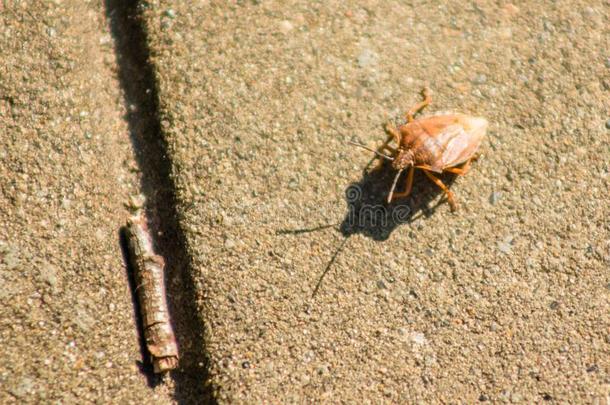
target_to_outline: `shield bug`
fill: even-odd
[[[428,89],[423,89],[422,94],[424,99],[409,110],[406,114],[407,123],[397,128],[388,124],[385,129],[388,134],[387,140],[376,150],[371,149],[359,144],[354,144],[376,153],[380,160],[379,164],[375,170],[383,167],[384,160],[391,161],[392,168],[397,171],[387,199],[388,203],[395,199],[408,196],[411,192],[415,168],[423,170],[426,176],[445,192],[452,211],[457,210],[457,205],[454,195],[436,175],[448,172],[460,175],[466,174],[469,170],[471,162],[477,158],[477,151],[485,135],[488,124],[486,119],[457,113],[432,115],[424,118],[414,119],[415,114],[431,103],[431,99]],[[401,175],[407,169],[404,191],[394,192]],[[393,140],[396,146],[390,145]]]

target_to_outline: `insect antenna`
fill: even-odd
[[[350,144],[361,147],[374,153],[378,156],[389,160],[393,162],[394,158],[390,156],[384,154],[378,151],[368,147],[362,144],[351,141],[349,141]]]
[[[400,169],[402,170],[399,170],[394,179],[393,182],[390,192],[388,196],[387,202],[390,203],[391,203],[394,191],[397,184],[399,178],[404,169]]]

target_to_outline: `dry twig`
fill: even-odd
[[[144,215],[136,215],[128,220],[126,228],[127,240],[129,250],[130,260],[134,269],[136,288],[138,296],[147,348],[151,355],[155,373],[162,373],[176,368],[178,363],[178,348],[170,319],[167,305],[164,278],[164,269],[165,263],[163,257],[154,253],[151,239]]]

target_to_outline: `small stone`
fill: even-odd
[[[489,198],[489,200],[490,204],[494,205],[500,200],[502,196],[502,192],[497,191],[493,191],[495,192],[492,192]]]
[[[506,254],[510,254],[512,250],[512,247],[513,237],[510,235],[503,240],[499,242],[498,243],[498,248],[501,252]]]
[[[7,270],[11,270],[16,268],[19,264],[20,262],[17,251],[15,250],[8,250],[5,255],[3,259],[3,261],[5,265]]]
[[[484,74],[479,74],[473,79],[472,83],[476,85],[485,84],[487,81],[487,76]]]
[[[608,119],[605,124],[606,128],[609,129],[610,129],[610,119]]]
[[[85,332],[90,331],[95,324],[96,320],[85,308],[79,307],[76,310],[76,315],[74,319],[74,322],[78,328]]]
[[[106,239],[106,235],[104,231],[100,228],[94,232],[94,234],[95,238],[100,242],[104,241]]]
[[[242,363],[242,368],[247,369],[251,368],[251,365],[249,361],[245,361],[243,362]]]
[[[482,393],[479,397],[479,401],[481,402],[485,402],[489,400],[489,397],[487,395],[483,394]]]
[[[510,398],[511,402],[516,403],[518,403],[522,401],[522,397],[520,393],[516,392],[512,392]]]
[[[175,10],[171,9],[167,9],[169,10],[166,10],[165,15],[170,18],[173,19],[176,17],[176,13]]]
[[[357,58],[358,64],[361,68],[363,68],[371,66],[375,64],[377,60],[377,54],[371,50],[369,49],[364,49]]]
[[[284,20],[280,22],[279,27],[280,32],[285,35],[287,34],[294,29],[294,28],[293,24],[289,21],[288,20]]]
[[[376,284],[379,289],[387,289],[387,287],[386,283],[382,280],[378,280]]]
[[[236,245],[235,241],[234,241],[231,239],[226,239],[224,245],[225,248],[229,250],[234,249]]]
[[[136,195],[131,195],[128,202],[127,207],[135,211],[136,210],[141,209],[144,205],[146,201],[146,197],[142,194],[138,194]]]
[[[100,45],[106,45],[111,43],[112,41],[112,39],[110,35],[109,34],[105,34],[100,37],[99,42]]]
[[[421,345],[419,346],[426,344],[426,340],[427,341],[424,334],[420,332],[412,332],[410,336],[412,342],[417,345]]]
[[[315,354],[312,350],[308,350],[310,351],[305,352],[303,356],[303,360],[305,363],[309,363],[314,360],[315,356]]]
[[[326,364],[325,364],[318,367],[317,372],[319,375],[328,375],[330,371],[330,367]]]
[[[11,392],[15,397],[20,398],[26,397],[33,390],[34,386],[34,382],[31,378],[27,377],[24,377],[17,386],[11,390]]]
[[[54,289],[58,286],[57,272],[57,268],[53,265],[46,263],[41,266],[40,273],[41,279]]]

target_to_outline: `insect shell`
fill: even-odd
[[[435,115],[419,119],[413,119],[414,114],[430,103],[430,97],[427,90],[423,90],[425,100],[412,108],[406,115],[408,122],[397,129],[389,126],[385,127],[389,136],[385,143],[374,152],[382,159],[378,168],[383,165],[383,159],[390,160],[393,168],[397,171],[388,197],[388,201],[408,196],[411,191],[414,173],[415,169],[423,170],[427,177],[443,190],[446,195],[452,211],[457,210],[457,205],[454,195],[448,188],[435,174],[440,174],[448,172],[460,175],[466,174],[469,170],[471,162],[477,158],[477,151],[486,133],[488,123],[486,119],[457,113]],[[404,190],[400,192],[395,192],[398,181],[404,170],[408,170]],[[393,140],[396,146],[389,146]]]

